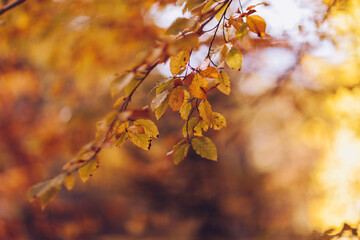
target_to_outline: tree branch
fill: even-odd
[[[15,1],[4,6],[0,9],[0,15],[4,14],[7,11],[17,6],[26,1],[27,0],[19,0]]]

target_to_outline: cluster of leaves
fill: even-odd
[[[256,6],[268,4],[262,3],[250,6],[244,12],[240,1],[236,12],[227,17],[231,5],[233,0],[216,1],[212,0],[181,0],[176,3],[184,6],[184,11],[191,12],[192,18],[179,18],[167,29],[168,39],[162,39],[156,48],[144,54],[143,59],[135,64],[131,70],[120,74],[116,74],[111,86],[111,95],[114,100],[114,110],[98,123],[95,140],[83,147],[74,159],[63,167],[64,172],[52,179],[40,183],[31,188],[28,194],[30,201],[40,197],[42,209],[53,198],[63,185],[70,191],[76,182],[73,173],[77,171],[82,181],[86,182],[99,166],[98,154],[105,145],[109,143],[121,147],[127,139],[138,147],[146,150],[150,149],[152,139],[159,137],[159,130],[151,118],[148,107],[128,111],[128,106],[134,93],[158,64],[170,61],[170,70],[173,76],[158,83],[155,87],[156,94],[151,104],[151,108],[155,113],[156,120],[160,118],[165,112],[168,105],[174,111],[179,112],[180,116],[185,122],[182,130],[184,138],[179,141],[173,148],[172,155],[176,165],[187,157],[190,146],[200,156],[207,159],[217,161],[217,153],[216,146],[209,137],[203,135],[209,129],[219,130],[227,125],[224,116],[217,112],[213,111],[207,96],[215,89],[229,96],[231,89],[229,77],[224,70],[226,65],[237,71],[241,70],[243,58],[240,50],[234,45],[242,40],[245,35],[252,32],[262,39],[265,35],[266,23],[260,16],[254,15]],[[197,50],[201,44],[209,44],[208,52],[201,64],[197,67],[191,66],[190,61],[193,52]],[[216,21],[215,27],[205,30],[212,21]],[[199,38],[204,35],[209,36],[206,41],[200,42]],[[222,43],[214,45],[216,37],[222,39]],[[217,33],[222,27],[222,34]]]

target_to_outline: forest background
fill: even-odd
[[[222,114],[226,119],[226,126],[217,132],[212,129],[203,134],[210,138],[217,148],[217,162],[202,158],[193,150],[178,164],[174,164],[174,156],[167,154],[183,136],[184,120],[170,106],[158,121],[152,112],[149,117],[157,126],[160,138],[152,139],[150,151],[140,149],[128,140],[121,148],[107,142],[98,154],[99,166],[84,185],[75,173],[76,185],[70,192],[63,188],[43,211],[38,201],[29,202],[26,196],[33,185],[58,175],[83,146],[94,139],[97,123],[113,110],[115,100],[112,81],[130,69],[161,44],[178,47],[164,55],[162,60],[136,90],[129,104],[129,109],[140,109],[151,104],[156,94],[155,84],[173,76],[168,57],[175,56],[189,45],[194,49],[189,60],[195,69],[206,59],[212,37],[211,32],[199,38],[200,44],[186,43],[170,44],[186,35],[186,24],[171,32],[167,29],[177,17],[193,18],[209,1],[141,0],[126,1],[102,0],[57,1],[27,0],[0,15],[0,239],[208,239],[356,239],[360,213],[359,171],[360,167],[359,104],[359,46],[360,4],[356,0],[272,1],[256,6],[260,1],[231,1],[225,20],[231,16],[253,10],[266,21],[266,35],[261,30],[252,32],[248,22],[242,35],[231,42],[242,54],[241,72],[229,60],[223,70],[230,76],[231,92],[229,97],[216,87],[206,96],[213,110]],[[222,24],[213,45],[222,46],[224,40]],[[210,29],[220,21],[214,18],[205,29]],[[229,31],[230,38],[236,32],[232,25]],[[14,2],[3,1],[2,9]],[[212,6],[227,1],[213,1]],[[38,192],[32,197],[42,198]]]

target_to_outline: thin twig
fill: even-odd
[[[7,11],[17,6],[26,1],[27,0],[19,0],[15,1],[6,5],[0,9],[0,15],[4,14]]]

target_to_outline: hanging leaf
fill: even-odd
[[[172,87],[173,83],[173,79],[169,79],[167,80],[166,80],[157,84],[155,88],[156,88],[156,95],[157,95],[164,91],[164,90],[168,90]]]
[[[184,91],[180,86],[176,87],[175,87],[171,93],[169,99],[169,105],[172,109],[174,111],[178,111],[182,105],[183,105],[185,96]]]
[[[189,62],[190,55],[190,51],[188,50],[184,50],[180,52],[175,56],[170,57],[170,70],[171,72],[174,76],[181,73],[181,72],[185,70],[188,60]]]
[[[206,1],[204,0],[187,0],[186,4],[184,8],[183,13],[187,12],[185,11],[190,11],[194,9]]]
[[[161,104],[165,101],[168,96],[169,96],[170,92],[168,89],[167,91],[165,91],[157,95],[156,95],[151,104],[151,108],[153,111],[158,108],[159,108]]]
[[[201,75],[206,78],[215,79],[219,78],[219,74],[216,68],[212,67],[209,67],[204,70],[200,71],[200,75]]]
[[[202,99],[206,99],[206,92],[208,84],[207,80],[199,74],[195,74],[194,78],[191,83],[189,87],[190,92],[195,98]]]
[[[183,18],[178,18],[170,25],[171,26],[167,29],[166,34],[171,35],[176,35],[181,32],[188,28],[192,25],[193,21],[191,19]]]
[[[192,149],[193,148],[197,154],[204,158],[211,160],[217,161],[217,151],[216,147],[212,141],[207,137],[196,137],[191,140]]]
[[[211,8],[214,3],[216,3],[216,2],[215,0],[211,0],[207,2],[204,6],[201,11],[201,13],[204,13],[211,10],[213,9]]]
[[[225,12],[226,9],[230,2],[229,1],[226,5],[225,3],[225,7],[224,5],[220,5],[219,7],[215,8],[215,10],[218,10],[220,7],[221,9],[215,16],[218,21],[220,21]]]
[[[251,15],[246,18],[246,22],[248,26],[249,30],[257,34],[259,36],[257,37],[263,38],[266,34],[265,32],[266,28],[266,24],[265,20],[261,17],[257,15]]]
[[[125,141],[126,141],[128,137],[128,133],[126,132],[124,132],[116,139],[115,144],[117,147],[121,147]]]
[[[189,143],[185,143],[179,147],[175,152],[174,157],[174,163],[177,165],[178,164],[187,156],[190,145]]]
[[[224,72],[220,72],[220,76],[218,80],[217,78],[215,81],[216,84],[218,84],[217,89],[223,93],[227,95],[229,95],[231,91],[231,87],[230,82],[228,75]]]
[[[95,170],[99,167],[99,161],[97,157],[93,157],[93,158],[84,164],[78,171],[80,179],[84,182],[86,182],[89,178],[90,177],[94,174]]]
[[[225,117],[220,114],[221,113],[213,112],[212,119],[212,126],[214,130],[219,130],[224,127],[226,127],[226,121]]]
[[[183,82],[184,86],[189,87],[191,83],[194,78],[195,74],[195,72],[192,72],[186,76]]]
[[[195,136],[203,136],[203,131],[205,132],[209,129],[209,125],[203,120],[200,120],[193,129],[194,135]]]
[[[117,137],[124,133],[129,126],[129,122],[128,121],[121,124],[117,127],[116,133],[116,137]]]
[[[188,103],[185,103],[180,107],[179,112],[182,119],[187,120],[190,112],[192,108],[192,106],[191,102],[186,102]]]
[[[241,69],[242,65],[242,55],[240,51],[235,47],[233,46],[227,54],[225,59],[228,66],[233,69],[237,71],[238,71]]]
[[[241,41],[241,39],[242,41],[247,32],[247,24],[243,23],[239,29],[235,32],[235,38]]]
[[[149,150],[151,145],[151,139],[149,135],[145,134],[133,134],[129,132],[129,137],[130,141],[134,143],[137,146],[145,150]]]
[[[125,73],[121,75],[112,81],[111,86],[111,96],[113,99],[116,95],[120,94],[131,81],[135,76],[135,73],[131,72],[127,73]]]
[[[75,177],[73,175],[69,174],[68,173],[65,177],[64,182],[64,184],[68,191],[72,190],[75,184]]]
[[[157,127],[154,122],[148,119],[139,119],[134,122],[135,125],[139,125],[140,126],[144,129],[145,134],[152,138],[158,138],[159,132]]]
[[[169,94],[170,96],[169,91],[167,95],[167,96],[164,101],[160,104],[161,105],[157,107],[155,111],[155,116],[157,120],[160,119],[160,118],[165,112],[167,108],[169,100]]]
[[[200,117],[204,120],[204,122],[208,124],[209,125],[211,125],[212,121],[212,111],[210,103],[206,100],[202,100],[198,107]]]
[[[193,129],[197,124],[199,121],[199,119],[197,118],[192,118],[187,122],[185,123],[182,129],[183,135],[185,137],[186,137],[191,133]]]
[[[52,186],[40,195],[40,199],[41,209],[44,210],[49,201],[50,201],[54,198],[57,193],[61,188],[61,185],[57,186]]]

